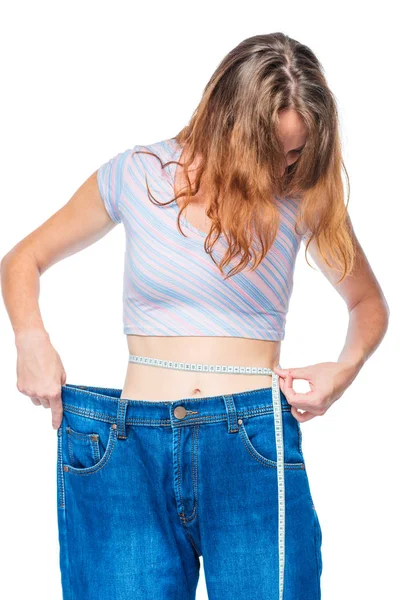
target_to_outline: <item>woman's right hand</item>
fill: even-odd
[[[52,416],[52,425],[55,430],[61,426],[63,412],[61,396],[61,387],[66,381],[66,373],[59,355],[52,345],[49,336],[46,331],[38,330],[23,331],[16,335],[17,359],[17,389],[22,393],[30,397],[33,404],[47,408],[51,408]]]

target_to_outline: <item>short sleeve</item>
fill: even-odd
[[[120,200],[123,187],[124,178],[126,177],[126,170],[127,162],[133,150],[129,149],[121,152],[99,167],[97,171],[97,180],[99,191],[108,214],[115,223],[121,223],[121,202]]]

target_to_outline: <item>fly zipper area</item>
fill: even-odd
[[[198,459],[199,437],[200,425],[180,425],[175,423],[173,429],[173,449],[174,471],[174,488],[177,510],[182,525],[192,545],[200,557],[199,547],[200,542],[199,536],[197,516],[198,494]]]
[[[179,426],[174,429],[174,466],[175,492],[178,514],[187,522],[191,522],[196,518],[197,510],[198,455],[198,445],[200,424],[191,426]]]

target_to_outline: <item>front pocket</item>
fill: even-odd
[[[273,412],[262,415],[254,415],[243,417],[238,420],[239,432],[240,437],[247,452],[252,458],[265,466],[277,468],[277,458],[274,421]],[[303,457],[299,449],[299,431],[297,427],[297,422],[290,411],[282,411],[282,420],[284,451],[284,469],[305,469]]]
[[[64,411],[63,424],[63,439],[66,441],[63,445],[63,471],[74,474],[81,475],[89,475],[95,473],[106,466],[109,462],[118,440],[116,424],[110,424],[110,423],[88,418],[81,415]]]
[[[66,431],[68,450],[69,464],[77,468],[81,468],[95,465],[101,459],[100,452],[99,434],[93,432],[91,433],[78,432],[67,425]]]

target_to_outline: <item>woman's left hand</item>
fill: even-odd
[[[345,390],[351,383],[357,375],[357,369],[353,364],[342,362],[325,362],[313,365],[297,368],[282,369],[277,367],[273,369],[279,377],[280,389],[286,397],[288,402],[292,405],[292,415],[300,422],[307,421],[317,416],[324,415],[333,403],[341,397]],[[293,390],[293,379],[304,379],[309,382],[311,390],[305,393],[298,393]],[[298,412],[298,409],[307,411],[303,413]]]

